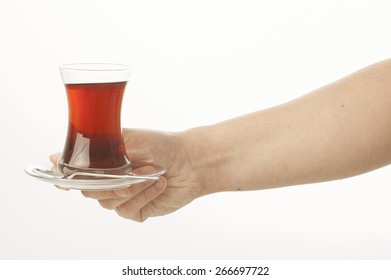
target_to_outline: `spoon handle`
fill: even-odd
[[[159,179],[159,176],[138,175],[133,173],[131,173],[128,175],[121,175],[109,174],[97,173],[79,172],[75,172],[68,176],[63,175],[65,174],[60,173],[50,170],[46,170],[38,168],[34,168],[33,171],[38,174],[47,178],[52,179],[54,178],[59,179],[73,179],[77,176],[81,176],[94,178],[121,179],[125,179],[130,178],[132,179],[151,180],[155,181]]]
[[[153,180],[155,181],[159,179],[159,177],[157,176],[138,175],[134,174],[124,175],[106,174],[100,173],[77,172],[75,172],[70,175],[63,178],[65,178],[72,179],[77,176],[84,176],[95,177],[104,178],[121,179],[125,179],[130,178],[134,179]]]

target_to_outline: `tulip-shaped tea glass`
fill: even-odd
[[[68,176],[76,172],[81,172],[111,174],[125,174],[131,170],[131,163],[127,156],[123,141],[121,129],[121,106],[125,88],[130,76],[130,66],[114,64],[70,64],[61,66],[60,71],[66,90],[68,101],[68,130],[64,149],[58,164],[58,171]]]
[[[127,156],[123,141],[121,129],[121,106],[125,88],[130,76],[130,66],[114,64],[70,64],[61,66],[60,70],[67,93],[69,114],[68,119],[68,131],[62,155],[55,169],[50,162],[46,162],[29,165],[25,170],[27,174],[43,181],[51,183],[66,189],[89,190],[105,190],[122,188],[148,180],[157,181],[165,172],[165,168],[149,161],[131,162]]]

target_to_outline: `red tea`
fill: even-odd
[[[126,172],[130,167],[130,162],[127,157],[122,137],[120,120],[122,100],[126,82],[114,82],[112,83],[70,84],[66,84],[69,112],[69,120],[67,137],[63,153],[58,165],[60,170],[65,174],[70,174],[76,170],[78,171],[99,172],[118,174]]]

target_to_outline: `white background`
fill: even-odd
[[[341,181],[247,193],[222,193],[201,198],[171,215],[150,219],[141,224],[120,218],[113,212],[101,208],[96,201],[84,198],[78,191],[65,192],[25,175],[23,169],[30,164],[47,160],[51,153],[62,150],[67,128],[67,108],[65,92],[58,70],[60,64],[76,62],[113,62],[133,65],[134,70],[123,105],[122,126],[175,131],[213,123],[288,101],[374,62],[391,57],[391,22],[389,1],[368,0],[364,1],[145,1],[82,1],[78,0],[56,1],[26,1],[16,0],[0,2],[0,110],[1,118],[0,173],[0,259],[304,259],[391,259],[391,167]]]

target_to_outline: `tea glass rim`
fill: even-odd
[[[127,71],[131,70],[131,66],[126,64],[110,63],[67,63],[69,64],[64,64],[59,66],[60,70],[84,71],[94,71],[98,72],[109,71]]]
[[[59,68],[64,84],[79,84],[100,83],[127,82],[129,79],[132,71],[132,67],[128,65],[123,64],[107,63],[73,63],[61,65]]]

